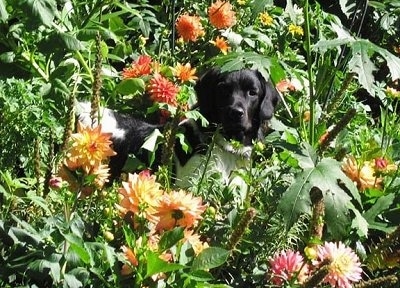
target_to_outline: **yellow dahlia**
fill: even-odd
[[[292,23],[291,23],[288,28],[289,33],[293,35],[291,36],[303,36],[304,34],[303,28],[300,26],[296,25]]]
[[[376,188],[380,189],[383,179],[375,175],[375,171],[374,166],[370,161],[366,161],[361,165],[358,164],[356,160],[353,156],[347,156],[344,160],[342,167],[343,172],[354,182],[356,183],[358,188],[362,191],[368,188]]]
[[[263,13],[259,13],[259,18],[261,23],[265,26],[271,26],[273,23],[273,18],[268,14],[270,13],[264,12]]]
[[[208,14],[211,24],[218,29],[222,29],[232,27],[236,22],[236,18],[235,13],[232,9],[232,6],[229,1],[224,1],[218,0],[212,4],[208,9]]]
[[[108,157],[116,155],[116,152],[110,147],[112,143],[110,139],[112,135],[111,133],[101,133],[101,125],[94,128],[89,127],[85,127],[78,121],[77,129],[77,133],[71,135],[71,145],[66,155],[65,164],[69,169],[73,170],[81,168],[88,174],[92,169],[93,167],[97,167],[101,165],[103,160],[107,159]]]

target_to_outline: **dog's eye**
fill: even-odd
[[[254,89],[252,89],[248,91],[248,95],[253,97],[258,96],[258,91]]]

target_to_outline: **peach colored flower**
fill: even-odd
[[[293,84],[289,79],[283,79],[276,84],[276,88],[278,91],[283,93],[291,91],[296,91],[296,87]]]
[[[132,67],[124,68],[122,74],[123,79],[132,78],[136,78],[141,76],[150,74],[151,73],[151,69],[152,61],[151,57],[147,55],[140,55],[137,60],[132,63],[131,66]]]
[[[179,91],[179,88],[166,78],[161,75],[157,73],[150,81],[148,88],[148,91],[150,95],[151,100],[155,102],[161,103],[165,103],[169,104],[173,106],[177,106],[177,102],[176,97]]]
[[[358,282],[361,278],[362,271],[361,264],[357,255],[351,249],[340,242],[336,243],[330,242],[325,242],[324,245],[319,245],[317,248],[317,259],[313,263],[314,265],[318,265],[327,259],[331,262],[328,265],[328,275],[324,278],[323,283],[329,283],[332,287],[345,288],[351,288],[353,282]]]
[[[208,9],[208,14],[211,24],[218,29],[222,29],[232,27],[236,22],[236,18],[235,13],[232,9],[232,6],[229,1],[224,1],[218,0],[212,4]]]
[[[112,133],[101,133],[101,125],[94,128],[89,127],[85,127],[78,121],[77,129],[77,133],[71,135],[71,145],[66,154],[65,164],[69,169],[73,170],[81,168],[88,174],[94,167],[98,167],[102,162],[104,160],[111,156],[117,155],[116,153],[111,147],[112,141],[110,140]]]
[[[179,16],[176,22],[176,28],[183,41],[187,42],[191,41],[193,42],[197,41],[198,38],[204,36],[205,32],[200,21],[200,17],[198,16],[191,16],[186,13]]]
[[[385,91],[387,96],[391,98],[400,98],[400,91],[388,86]]]
[[[173,191],[170,193],[164,193],[163,197],[161,198],[158,206],[155,215],[159,217],[159,221],[156,226],[156,230],[169,230],[177,226],[188,228],[193,227],[197,225],[198,220],[202,219],[201,215],[204,211],[206,209],[206,205],[203,205],[201,197],[193,197],[191,193],[187,193],[182,190],[177,191]]]
[[[184,232],[184,240],[186,240],[192,247],[196,255],[200,254],[203,250],[209,247],[208,243],[200,240],[200,235],[196,234],[195,234],[193,230],[187,230],[187,228]]]
[[[124,256],[129,263],[130,264],[124,263],[121,270],[121,275],[125,275],[123,276],[129,275],[133,273],[133,271],[132,267],[134,267],[138,266],[138,261],[135,254],[130,248],[126,246],[122,246],[121,248],[124,253]]]
[[[119,190],[119,192],[122,197],[120,203],[117,207],[124,217],[128,210],[139,216],[143,217],[152,222],[157,222],[157,217],[154,216],[159,199],[163,196],[163,192],[160,188],[160,184],[156,182],[156,178],[154,175],[150,175],[148,171],[143,171],[138,174],[128,174],[128,182],[122,182],[122,186]]]
[[[342,166],[343,171],[351,180],[357,184],[358,189],[362,191],[368,188],[376,188],[380,190],[383,179],[375,175],[375,171],[374,166],[370,161],[366,161],[361,165],[358,164],[356,160],[353,156],[347,156],[344,160]]]
[[[272,270],[272,282],[276,285],[283,285],[284,281],[288,281],[295,277],[297,278],[297,283],[303,283],[307,277],[308,271],[308,267],[309,266],[305,265],[303,256],[297,251],[295,252],[291,250],[286,251],[282,250],[280,253],[276,253],[273,258],[268,261],[270,265]]]
[[[111,169],[107,166],[109,165],[101,164],[101,165],[94,167],[90,173],[90,175],[95,175],[94,183],[97,188],[102,188],[104,185],[106,183],[110,180],[108,179],[110,175],[109,170]]]
[[[175,68],[173,68],[174,75],[181,81],[181,83],[189,81],[189,82],[193,82],[199,78],[195,75],[196,71],[196,67],[192,69],[190,63],[186,63],[185,65],[178,63]]]
[[[225,55],[229,52],[227,51],[231,49],[230,48],[226,40],[222,37],[217,36],[215,40],[213,41],[208,41],[211,43],[216,47]]]

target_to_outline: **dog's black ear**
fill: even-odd
[[[218,112],[216,109],[217,105],[216,104],[216,100],[218,96],[217,93],[217,85],[221,80],[222,74],[218,68],[214,68],[209,70],[204,74],[200,78],[197,82],[194,88],[196,92],[197,96],[198,104],[200,112],[209,122],[214,123],[218,122],[217,118]]]
[[[259,71],[257,71],[257,75],[264,88],[264,96],[261,103],[259,115],[260,125],[258,132],[258,138],[262,140],[265,136],[266,126],[269,120],[273,117],[276,107],[279,103],[280,97],[279,93],[274,86],[271,81],[265,79]]]

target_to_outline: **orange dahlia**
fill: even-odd
[[[78,121],[77,129],[77,133],[71,135],[71,145],[66,155],[65,164],[69,169],[74,170],[81,167],[88,175],[93,167],[97,167],[101,165],[102,161],[108,157],[116,155],[116,153],[111,147],[112,141],[110,140],[112,133],[101,133],[101,125],[94,128],[89,127],[85,127]]]
[[[205,34],[204,30],[200,21],[200,17],[198,16],[191,16],[186,13],[179,16],[176,22],[176,28],[183,41],[187,42],[191,41],[193,42],[197,41],[198,38],[203,36]]]
[[[122,182],[122,187],[118,189],[122,199],[117,207],[124,216],[129,210],[135,214],[143,217],[150,221],[154,222],[158,220],[153,215],[156,211],[155,207],[157,207],[159,199],[163,196],[163,192],[160,188],[160,184],[156,182],[156,177],[147,171],[136,174],[128,174],[128,182]]]
[[[193,250],[195,254],[196,255],[200,254],[203,250],[209,247],[208,243],[200,240],[200,235],[193,232],[195,231],[191,230],[184,230],[184,241],[186,241],[191,245]]]
[[[195,75],[196,71],[196,67],[192,69],[190,63],[186,63],[185,65],[178,63],[175,68],[173,68],[174,75],[181,81],[181,83],[188,81],[191,82],[196,81],[198,77]]]
[[[148,88],[148,90],[150,97],[154,102],[165,103],[169,104],[173,106],[177,106],[177,102],[176,97],[179,91],[179,88],[166,78],[161,75],[157,73],[150,81]]]
[[[235,12],[232,10],[232,6],[229,1],[224,1],[218,0],[212,4],[208,9],[208,14],[211,24],[218,29],[222,29],[232,27],[236,22]]]
[[[136,61],[131,64],[131,67],[125,68],[124,68],[122,73],[123,79],[132,78],[136,78],[141,76],[150,74],[151,73],[151,69],[152,61],[151,57],[147,55],[140,55]]]
[[[227,54],[228,50],[230,50],[230,48],[226,40],[222,37],[217,36],[215,40],[209,42],[211,43],[216,47],[225,55]]]
[[[198,220],[202,219],[201,215],[204,211],[206,209],[206,205],[203,205],[201,197],[193,197],[192,194],[186,192],[182,190],[178,191],[173,191],[170,193],[165,193],[161,199],[155,215],[159,217],[159,221],[156,226],[156,230],[169,230],[177,226],[188,228],[195,227],[193,226],[197,225]]]

